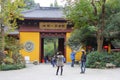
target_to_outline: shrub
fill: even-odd
[[[20,69],[25,67],[25,61],[21,54],[19,54],[19,52],[22,48],[23,50],[23,45],[21,44],[20,43],[16,38],[12,37],[5,37],[5,49],[7,52],[7,54],[6,55],[0,52],[0,66],[1,64],[0,69],[3,70],[9,70]]]
[[[113,64],[114,64],[118,67],[120,67],[120,52],[116,52],[118,53],[112,53],[114,60],[113,59]]]
[[[4,57],[5,59],[5,54],[1,52],[0,53],[0,64],[2,64]]]
[[[8,57],[5,58],[0,66],[0,70],[14,70],[24,68],[26,67],[24,59],[21,55],[22,54],[15,53],[17,54],[13,54],[12,58]]]
[[[101,68],[106,64],[101,62],[103,61],[101,60],[105,60],[105,61],[107,60],[103,58],[105,57],[102,57],[106,54],[101,54],[97,52],[91,52],[93,53],[89,53],[87,56],[87,67],[94,68]]]
[[[7,57],[2,61],[6,64],[13,64],[14,62],[14,60],[12,58],[8,57]]]
[[[13,59],[15,64],[25,64],[25,61],[22,55],[18,53],[14,53],[12,56]]]
[[[111,63],[115,65],[116,67],[120,67],[120,53],[112,53],[110,54],[105,52],[101,53],[96,52],[92,52],[87,55],[87,59],[86,66],[90,68],[105,68],[107,63]]]
[[[1,64],[1,69],[0,70],[4,70],[2,71],[8,70],[12,70],[21,69],[25,67],[25,65],[23,64],[3,64],[2,66]]]

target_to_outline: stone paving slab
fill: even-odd
[[[63,75],[62,76],[60,75],[57,76],[55,75],[56,71],[57,68],[55,67],[53,67],[49,64],[44,64],[34,65],[30,64],[27,66],[28,67],[20,70],[4,71],[0,71],[0,80],[120,80],[120,68],[110,69],[91,69],[87,68],[86,71],[86,73],[84,74],[80,74],[80,69],[79,65],[75,65],[75,67],[74,68],[70,67],[70,64],[65,64],[64,69]]]

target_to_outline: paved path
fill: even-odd
[[[70,65],[69,64],[65,64],[64,68],[64,72],[62,76],[58,75],[58,76],[55,75],[56,69],[56,67],[53,68],[50,64],[41,64],[37,65],[31,65],[27,66],[27,68],[19,70],[5,71],[0,71],[0,80],[120,80],[120,68],[112,69],[88,69],[87,67],[86,72],[85,74],[80,74],[80,70],[79,65],[75,65],[75,67],[74,68],[70,67]]]

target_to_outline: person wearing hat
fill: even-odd
[[[85,71],[86,65],[85,67],[86,63],[86,55],[85,50],[82,50],[81,63],[81,73],[85,73]]]

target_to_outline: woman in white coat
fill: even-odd
[[[64,55],[63,57],[62,52],[59,52],[57,56],[57,70],[56,75],[58,75],[59,69],[60,67],[61,69],[61,74],[60,74],[61,76],[63,72],[64,60]]]

